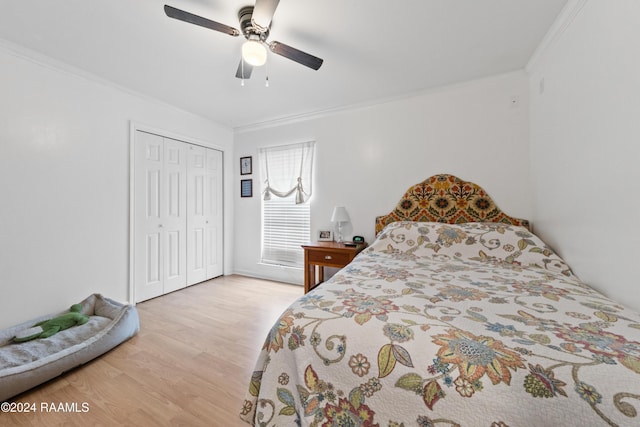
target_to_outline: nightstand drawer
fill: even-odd
[[[352,260],[353,254],[349,253],[342,252],[324,251],[316,251],[309,251],[309,261],[316,264],[333,264],[343,266],[347,264]]]

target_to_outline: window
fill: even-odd
[[[308,201],[311,195],[312,168],[315,145],[314,141],[305,143],[259,149],[261,179],[263,184],[262,223],[262,248],[261,263],[298,267],[302,267],[304,254],[301,246],[310,240],[310,207]]]
[[[310,239],[310,214],[309,203],[295,204],[295,196],[290,196],[285,198],[274,198],[263,202],[263,229],[262,262],[268,264],[302,267],[304,254],[301,245],[308,243]]]

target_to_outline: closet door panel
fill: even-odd
[[[163,209],[162,216],[164,239],[164,293],[171,292],[186,286],[187,275],[186,230],[186,216],[187,196],[186,192],[187,176],[187,160],[186,155],[188,144],[170,139],[164,138],[164,165],[163,176],[164,180],[163,193]]]
[[[135,161],[134,192],[134,270],[133,274],[136,297],[136,301],[142,301],[163,294],[163,242],[161,205],[162,201],[163,138],[142,132],[137,132],[134,151]]]
[[[184,275],[186,279],[186,266],[181,266],[181,256],[184,251],[181,247],[181,237],[184,237],[184,233],[177,231],[166,232],[167,237],[166,242],[167,249],[166,252],[167,256],[165,280],[172,280]]]
[[[206,218],[205,222],[206,230],[206,275],[208,279],[219,276],[223,274],[222,256],[223,252],[223,213],[222,209],[223,201],[222,197],[223,189],[222,181],[223,159],[222,151],[207,149],[206,154],[206,181],[205,214]]]
[[[205,241],[206,220],[205,209],[206,203],[205,199],[206,165],[206,148],[194,145],[190,145],[187,151],[187,230],[187,285],[191,285],[203,281],[207,279],[205,257],[206,250]]]
[[[146,238],[146,249],[145,253],[146,273],[144,277],[145,281],[144,284],[150,287],[154,287],[157,285],[161,285],[161,243],[160,245],[161,237],[161,233],[157,232],[155,233],[147,233]],[[156,291],[151,294],[156,296]],[[157,291],[162,292],[161,288]]]

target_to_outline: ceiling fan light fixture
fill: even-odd
[[[255,0],[255,6],[246,6],[241,8],[238,13],[240,30],[218,22],[166,5],[164,7],[165,14],[170,18],[206,28],[233,36],[243,35],[247,40],[241,47],[242,57],[235,76],[243,81],[249,79],[253,68],[265,65],[267,61],[268,49],[275,54],[298,63],[314,70],[318,70],[323,63],[322,59],[277,41],[271,41],[267,43],[272,19],[280,0]]]
[[[244,60],[249,64],[253,66],[261,66],[265,64],[267,57],[267,51],[263,44],[259,41],[255,40],[247,40],[242,47],[242,56]]]

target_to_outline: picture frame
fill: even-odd
[[[320,241],[333,241],[333,232],[330,230],[319,230],[317,234],[317,240]]]
[[[252,191],[252,179],[242,179],[241,182],[241,197],[251,197],[253,196]]]
[[[247,175],[252,174],[252,156],[246,156],[240,158],[240,174],[243,175]]]

